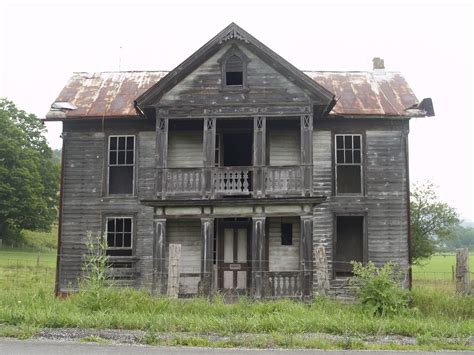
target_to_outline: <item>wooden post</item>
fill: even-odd
[[[164,199],[166,194],[166,175],[168,144],[168,119],[162,116],[159,112],[161,110],[157,110],[156,123],[156,166],[157,170],[156,175],[156,195]]]
[[[214,235],[214,218],[201,218],[201,234],[202,238],[201,259],[201,282],[199,292],[200,295],[204,296],[208,296],[211,294],[212,272],[212,251]]]
[[[313,142],[313,117],[311,109],[308,108],[307,112],[300,117],[301,143],[301,161],[303,172],[303,195],[310,196],[312,193],[312,170],[313,148],[312,150]]]
[[[154,219],[154,231],[153,254],[153,293],[157,295],[161,295],[165,293],[165,279],[166,281],[165,273],[165,257],[166,235],[166,219]]]
[[[209,196],[213,193],[212,178],[212,169],[215,165],[215,154],[216,132],[216,118],[204,117],[203,138],[203,146],[204,168],[203,184],[204,194]]]
[[[301,246],[300,251],[301,249],[302,276],[302,289],[303,297],[308,298],[311,296],[312,285],[313,275],[312,259],[313,255],[313,221],[312,216],[300,216],[300,230],[301,236],[300,240]]]
[[[315,272],[317,281],[317,291],[320,296],[327,296],[330,287],[329,280],[328,265],[324,246],[318,246],[314,251],[315,268]]]
[[[258,198],[264,197],[265,193],[265,185],[264,168],[266,161],[266,117],[260,116],[256,116],[254,119],[254,126],[253,149],[253,163],[254,167],[253,178],[253,197]]]
[[[456,260],[456,293],[464,295],[469,295],[471,290],[470,289],[470,280],[469,257],[469,253],[468,248],[464,248],[460,249],[457,249]]]
[[[263,294],[263,272],[265,257],[265,217],[253,217],[252,220],[252,286],[253,296],[258,299],[262,298]]]
[[[178,298],[179,290],[180,266],[181,244],[169,244],[169,258],[168,277],[168,281],[167,296],[171,298]]]

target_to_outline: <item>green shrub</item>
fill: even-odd
[[[409,301],[409,292],[400,288],[401,273],[396,269],[395,264],[389,262],[378,268],[372,261],[364,265],[359,262],[353,262],[354,277],[351,283],[357,287],[356,295],[358,300],[369,313],[380,316],[397,314],[407,309]]]

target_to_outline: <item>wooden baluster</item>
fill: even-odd
[[[281,295],[281,276],[279,275],[275,275],[276,281],[277,279],[276,295],[279,296]]]
[[[244,192],[248,193],[249,191],[249,171],[247,170],[245,170],[243,174],[243,188]]]
[[[238,178],[237,179],[237,188],[239,192],[242,192],[243,188],[242,190],[243,183],[242,185],[242,178],[243,172],[241,171],[240,170],[237,174]]]

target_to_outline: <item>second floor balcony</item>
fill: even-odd
[[[171,168],[163,169],[162,180],[162,198],[168,198],[191,197],[202,198],[253,197],[304,196],[304,167],[300,165],[292,166],[243,166],[188,168]]]

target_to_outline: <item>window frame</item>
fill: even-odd
[[[368,263],[369,259],[369,254],[368,231],[368,211],[362,211],[350,210],[348,211],[337,210],[332,213],[333,217],[332,226],[333,231],[332,238],[332,249],[331,253],[332,263],[334,264],[336,256],[337,248],[337,217],[360,217],[363,219],[362,232],[362,254],[363,260],[362,262],[364,265]],[[336,272],[335,267],[332,267],[331,273],[334,280],[336,277]]]
[[[134,248],[135,239],[135,235],[134,221],[135,219],[133,215],[106,215],[108,216],[104,216],[104,232],[107,242],[107,251],[110,250],[131,250],[131,256],[134,256],[135,246]],[[109,220],[115,220],[117,219],[130,219],[131,223],[131,232],[130,230],[131,238],[130,247],[110,247],[108,244],[108,224]],[[109,257],[114,258],[114,255]]]
[[[364,169],[365,163],[365,138],[363,133],[341,132],[333,133],[333,165],[334,183],[334,187],[333,191],[336,196],[364,196],[365,192],[365,173],[364,175],[365,167]],[[357,136],[360,137],[360,163],[338,163],[337,154],[338,150],[337,145],[337,136],[347,137],[348,136],[352,137],[352,141],[353,143],[353,137]],[[337,187],[338,185],[338,177],[337,170],[338,166],[360,166],[360,192],[339,192]],[[354,156],[354,148],[352,143],[352,160]],[[343,140],[343,144],[345,144],[345,137]],[[343,150],[345,153],[346,149],[344,146]]]
[[[239,92],[244,91],[248,91],[247,71],[247,67],[250,60],[242,51],[237,45],[233,44],[218,61],[221,66],[221,91],[235,91]],[[239,57],[242,62],[242,85],[227,85],[226,81],[226,74],[227,60],[233,56]]]
[[[107,170],[106,191],[106,195],[110,197],[114,197],[135,196],[136,190],[135,191],[136,171],[136,167],[137,145],[137,136],[134,134],[109,134],[107,140],[107,152],[106,150],[107,158]],[[125,142],[128,137],[133,137],[134,146],[133,151],[133,164],[110,164],[111,140],[113,138],[118,138],[125,137]],[[117,166],[132,166],[132,193],[110,193],[110,186],[111,168]],[[125,152],[127,151],[125,148]]]

